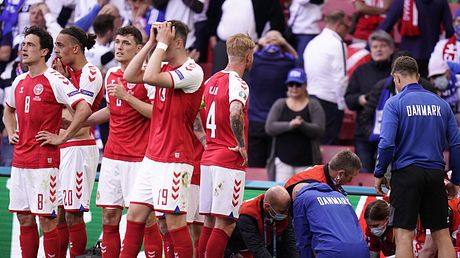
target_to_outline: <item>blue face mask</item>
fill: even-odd
[[[434,79],[434,83],[435,87],[442,91],[446,90],[449,86],[449,82],[447,78],[444,76],[440,76]]]
[[[285,219],[286,219],[287,215],[285,214],[278,213],[272,208],[270,204],[269,203],[270,208],[268,212],[271,218],[276,221],[281,221]]]
[[[460,40],[460,24],[459,24],[454,27],[456,38],[457,36],[457,40]]]

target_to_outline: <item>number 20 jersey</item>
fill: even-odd
[[[203,155],[201,164],[208,166],[217,166],[231,169],[246,170],[242,165],[244,161],[240,153],[227,149],[237,146],[237,142],[233,133],[230,123],[230,104],[234,101],[238,101],[242,103],[244,107],[244,135],[245,145],[247,149],[248,124],[247,111],[247,104],[249,93],[249,89],[246,83],[236,72],[230,71],[220,71],[205,82],[204,96],[206,121],[204,121],[206,133],[206,139],[207,145]]]

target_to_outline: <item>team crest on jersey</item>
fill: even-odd
[[[132,89],[137,85],[134,83],[127,83],[127,87],[128,89]]]
[[[35,85],[33,90],[35,95],[39,95],[43,93],[44,90],[44,86],[42,84],[38,84],[36,85]]]

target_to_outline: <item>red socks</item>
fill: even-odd
[[[213,228],[207,227],[204,226],[201,233],[198,245],[198,255],[196,255],[196,258],[205,258],[206,245],[207,245],[209,239],[212,232]]]
[[[223,257],[224,255],[225,250],[229,237],[223,230],[216,228],[214,228],[207,244],[206,251],[206,257]]]
[[[59,251],[59,244],[58,231],[56,227],[54,230],[47,232],[43,232],[44,241],[43,239],[44,246],[45,256],[46,257],[57,257],[57,255]]]
[[[57,227],[58,231],[59,243],[59,254],[58,258],[62,258],[66,257],[67,250],[68,246],[69,238],[69,233],[68,229],[67,224],[59,224]]]
[[[162,256],[163,247],[162,238],[157,224],[145,228],[144,239],[144,251],[146,258],[161,258]]]
[[[127,220],[127,226],[126,231],[121,250],[120,258],[130,258],[137,257],[141,247],[144,233],[145,223],[131,221]]]
[[[86,225],[85,223],[82,223],[73,225],[69,228],[70,250],[70,256],[73,257],[85,254],[86,245],[87,241],[86,229]]]
[[[20,243],[22,255],[23,258],[35,258],[38,256],[39,242],[39,238],[38,229],[36,224],[35,224],[31,226],[21,226],[20,229]]]
[[[173,241],[169,232],[165,233],[167,234],[162,235],[164,244],[163,249],[164,247],[164,254],[165,258],[174,258],[174,250]]]
[[[119,225],[103,225],[103,234],[102,238],[101,249],[102,257],[106,257],[108,258],[115,257],[119,257],[121,244],[119,232]]]
[[[169,231],[170,234],[173,241],[174,249],[174,253],[175,257],[180,258],[192,258],[193,256],[193,247],[189,231],[187,225],[186,225],[182,227],[174,230]],[[213,256],[208,256],[211,257],[215,257]]]

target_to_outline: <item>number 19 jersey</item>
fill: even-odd
[[[249,89],[246,83],[236,72],[230,71],[220,71],[211,77],[205,84],[204,94],[205,110],[205,115],[206,119],[205,124],[207,146],[203,154],[201,165],[212,166],[217,166],[231,169],[246,170],[242,165],[244,161],[240,153],[227,149],[237,146],[237,142],[233,133],[230,123],[230,104],[234,101],[238,101],[242,103],[244,107],[244,130],[245,146],[247,146],[247,131],[248,127],[247,110],[247,104],[249,93]]]

